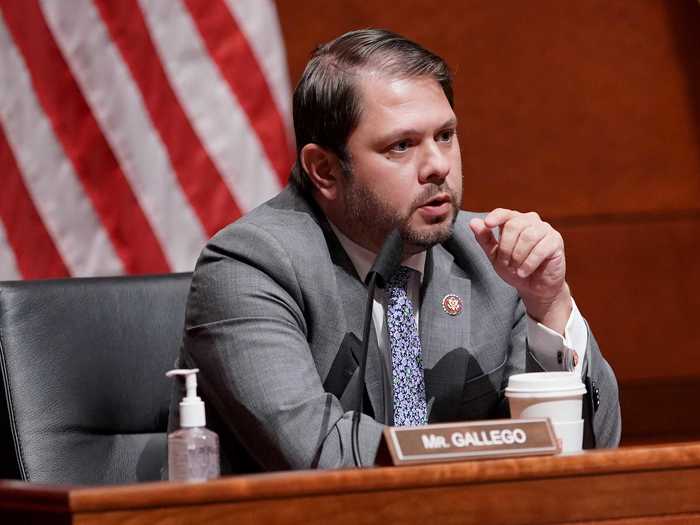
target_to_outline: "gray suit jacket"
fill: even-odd
[[[212,237],[197,263],[188,300],[185,331],[179,366],[200,368],[199,385],[207,406],[208,426],[221,435],[222,472],[352,466],[350,432],[362,332],[366,289],[321,212],[292,185],[280,194]],[[517,293],[497,276],[467,227],[471,214],[460,212],[452,240],[429,249],[421,294],[420,329],[430,422],[483,419],[508,416],[503,394],[509,374],[538,369],[526,348],[525,311]],[[374,333],[369,345],[365,411],[361,419],[360,439],[363,461],[367,464],[375,456],[384,424],[391,424],[392,405],[386,370]],[[616,446],[621,432],[616,379],[589,333],[588,371],[600,388],[602,402],[593,420],[598,446]],[[464,300],[464,310],[455,317],[444,314],[440,302],[447,293],[455,293]],[[176,426],[179,391],[175,392],[171,412],[171,427]]]

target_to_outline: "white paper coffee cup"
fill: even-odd
[[[584,423],[583,418],[576,421],[566,422],[552,422],[553,429],[557,437],[561,440],[562,452],[576,452],[582,450]]]
[[[562,441],[563,451],[574,451],[581,450],[583,430],[582,409],[582,397],[586,390],[579,376],[574,372],[540,372],[536,373],[518,374],[511,376],[505,394],[508,399],[512,418],[518,419],[545,418],[550,418],[555,432]]]

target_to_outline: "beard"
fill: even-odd
[[[357,183],[350,168],[346,167],[343,171],[346,185],[343,194],[344,203],[349,225],[352,225],[354,237],[358,239],[372,239],[381,233],[381,240],[397,227],[407,248],[413,247],[414,252],[421,251],[446,240],[452,236],[461,200],[461,196],[444,181],[441,185],[430,184],[425,187],[419,196],[415,198],[405,214],[392,207],[378,196],[368,187]],[[410,220],[418,208],[443,191],[451,197],[452,216],[450,220],[439,219],[433,224],[416,227],[410,224]]]

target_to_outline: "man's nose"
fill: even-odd
[[[438,143],[431,141],[425,145],[421,161],[421,165],[419,169],[419,178],[421,183],[431,183],[441,184],[450,172],[451,164],[447,152],[442,149]]]

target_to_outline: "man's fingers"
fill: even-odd
[[[504,219],[506,220],[500,224],[500,236],[498,240],[498,248],[497,259],[500,264],[507,267],[516,268],[532,248],[533,244],[540,240],[541,236],[537,231],[533,239],[528,238],[533,236],[529,229],[534,228],[540,229],[550,227],[547,224],[542,222],[538,214],[533,212],[527,213],[521,213],[516,211],[501,209],[495,209],[490,215],[494,223]],[[521,253],[516,253],[517,248],[524,239],[526,246],[519,251],[527,251],[524,255]],[[489,227],[489,215],[485,220],[485,224]],[[525,238],[521,238],[524,232],[527,232]]]
[[[513,253],[517,245],[519,244],[522,231],[529,226],[528,216],[518,213],[510,218],[507,222],[501,225],[500,230],[500,236],[498,240],[498,250],[496,255],[498,262],[504,266],[511,266]]]
[[[511,256],[511,265],[516,269],[520,267],[535,247],[550,231],[551,227],[544,223],[541,223],[527,226],[521,231],[516,244],[513,249]]]
[[[491,259],[495,256],[495,252],[498,248],[498,244],[492,231],[487,226],[483,220],[479,218],[475,218],[470,221],[469,225],[477,241],[487,256]]]
[[[545,261],[563,255],[563,244],[559,235],[546,235],[540,242],[535,245],[526,258],[517,270],[517,275],[521,278],[526,278],[533,274],[542,264]]]
[[[497,208],[490,212],[484,219],[485,224],[489,228],[494,228],[502,225],[510,219],[515,216],[519,214],[519,212],[507,209],[501,208]]]
[[[477,218],[470,220],[470,226],[483,250],[495,265],[509,268],[511,272],[521,278],[526,278],[530,276],[546,261],[563,254],[563,241],[560,234],[533,212],[525,213],[499,208],[488,214],[483,220]],[[495,226],[500,228],[500,233],[497,240],[492,230]]]

